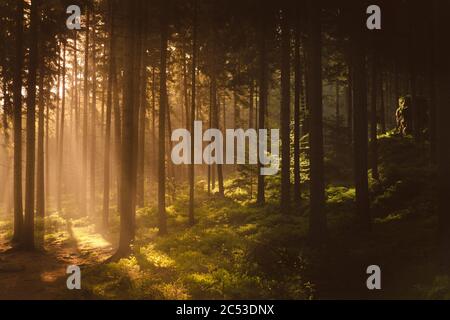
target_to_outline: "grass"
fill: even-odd
[[[170,235],[161,238],[156,236],[157,226],[155,207],[139,210],[137,218],[140,227],[132,258],[90,269],[89,288],[98,298],[198,299],[260,299],[365,298],[407,298],[446,297],[449,279],[439,275],[435,247],[436,219],[433,213],[431,194],[433,169],[423,165],[426,161],[410,139],[403,139],[393,136],[382,136],[380,140],[380,181],[370,181],[374,230],[370,236],[359,233],[354,214],[355,188],[332,183],[333,177],[329,174],[328,178],[331,182],[326,189],[327,199],[326,206],[329,231],[328,245],[320,250],[308,246],[308,206],[306,201],[289,215],[280,215],[277,204],[279,177],[270,177],[267,182],[268,205],[260,209],[249,196],[250,188],[243,179],[231,179],[226,182],[226,197],[208,196],[203,189],[204,183],[200,182],[196,191],[196,216],[198,223],[192,228],[187,227],[187,197],[184,192],[168,209]],[[370,293],[365,287],[366,267],[372,264],[380,265],[383,273],[383,291]],[[305,186],[303,198],[309,197]],[[340,173],[335,180],[342,181]]]
[[[169,236],[157,237],[157,211],[153,205],[138,210],[136,217],[137,232],[132,256],[117,262],[86,267],[83,273],[83,288],[90,297],[102,299],[321,299],[338,298],[351,299],[450,298],[450,278],[439,270],[436,241],[437,219],[433,208],[434,168],[429,165],[423,147],[416,147],[411,138],[401,138],[391,134],[379,137],[380,160],[379,165],[380,177],[377,181],[369,179],[373,222],[372,234],[364,234],[359,230],[354,210],[355,190],[336,164],[339,159],[336,155],[326,158],[326,211],[328,223],[328,243],[320,248],[311,248],[308,239],[308,168],[303,168],[302,203],[293,209],[291,215],[281,215],[278,208],[280,176],[268,177],[266,183],[267,204],[262,208],[255,205],[255,186],[251,187],[247,181],[252,169],[241,167],[241,176],[225,181],[225,198],[207,194],[204,181],[198,181],[196,188],[196,225],[188,228],[188,199],[187,189],[179,187],[175,200],[167,208]],[[369,291],[366,287],[366,268],[373,264],[380,265],[382,272],[382,291]],[[58,230],[65,227],[59,216],[50,216],[46,225],[51,232],[46,237],[58,236]],[[117,215],[112,215],[110,238],[117,238],[119,222]],[[92,221],[79,218],[72,223],[79,228],[88,227]],[[10,226],[0,222],[0,232],[6,232]]]

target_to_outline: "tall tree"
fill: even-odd
[[[135,207],[135,195],[131,190],[135,190],[132,185],[134,181],[133,174],[134,125],[135,101],[135,78],[134,73],[135,69],[136,47],[136,23],[134,17],[137,12],[137,0],[133,0],[126,4],[127,11],[126,14],[125,28],[126,42],[124,58],[124,94],[122,130],[121,157],[120,183],[121,187],[119,208],[120,212],[120,233],[119,246],[116,255],[112,258],[119,258],[131,254],[131,246],[134,240],[134,223],[133,219]]]
[[[258,59],[259,85],[259,92],[258,90],[259,98],[259,107],[257,111],[258,121],[258,130],[265,129],[265,119],[267,104],[268,77],[267,56],[267,51],[266,38],[268,33],[267,30],[267,5],[264,1],[261,5],[258,19],[260,28],[258,43],[259,55]],[[264,175],[258,174],[257,199],[257,204],[262,205],[265,203],[265,179]],[[258,172],[259,174],[263,165],[258,156]],[[258,153],[259,155],[261,146],[258,139]]]
[[[307,70],[308,74],[307,92],[310,114],[310,237],[315,244],[320,244],[326,237],[327,227],[325,210],[324,209],[325,202],[324,181],[324,167],[323,160],[324,156],[323,145],[323,125],[322,86],[321,37],[321,1],[307,0],[307,25],[308,35],[307,52],[308,66]]]
[[[45,58],[42,53],[39,62],[39,87],[38,110],[38,136],[37,159],[36,192],[36,215],[42,221],[38,221],[42,224],[45,216],[45,178],[44,169],[45,171],[44,162],[44,115],[45,107],[44,94],[45,90],[44,86],[45,72]],[[41,38],[40,45],[40,52],[44,52],[45,41]]]
[[[76,124],[74,129],[75,131],[75,140],[78,147],[79,141],[79,135],[80,129],[79,131],[78,125],[80,122],[79,96],[78,81],[78,40],[77,42],[78,35],[78,31],[74,30],[74,41],[73,56],[74,54],[73,61],[73,66],[74,70],[73,71],[73,82],[74,100],[75,118],[75,122]]]
[[[195,139],[194,134],[195,111],[196,107],[196,70],[197,48],[197,0],[193,0],[194,11],[193,15],[192,52],[192,73],[191,94],[190,123],[191,141],[190,150],[191,160],[190,158],[191,164],[189,168],[189,184],[190,188],[189,197],[189,223],[191,226],[195,223],[194,210],[194,193],[195,189],[194,162],[194,156],[195,148],[194,143]]]
[[[87,199],[87,178],[88,156],[88,115],[89,111],[88,109],[89,101],[88,103],[89,95],[88,79],[89,71],[89,66],[90,24],[90,12],[88,7],[86,7],[86,27],[84,55],[84,67],[83,102],[83,120],[82,129],[83,133],[82,138],[82,185],[81,189],[82,195],[82,200],[81,202],[83,211],[87,213],[86,201]]]
[[[212,108],[211,113],[212,119],[212,124],[213,128],[220,128],[219,120],[220,122],[220,111],[218,97],[218,72],[219,74],[217,57],[218,53],[218,40],[219,32],[217,23],[218,17],[217,7],[214,7],[213,18],[211,22],[212,24],[212,32],[211,45],[212,47],[210,60],[211,62],[211,75],[210,73],[211,81],[211,104]],[[224,196],[224,186],[223,171],[223,167],[222,163],[212,164],[212,188],[215,188],[215,169],[217,169],[217,176],[219,191],[219,196]]]
[[[97,78],[96,62],[97,64],[96,49],[97,42],[96,35],[96,16],[94,10],[92,20],[92,95],[91,118],[91,134],[90,141],[91,139],[90,166],[90,186],[89,207],[90,213],[95,217],[96,203],[96,167],[97,137],[96,138],[97,132]]]
[[[353,132],[354,140],[354,174],[356,194],[356,210],[361,227],[363,231],[367,231],[371,230],[371,223],[369,203],[368,180],[368,127],[367,104],[367,80],[366,61],[365,38],[363,30],[364,26],[360,25],[358,22],[364,13],[364,9],[362,4],[353,5],[352,10],[353,29],[352,36],[352,66],[353,104],[353,124],[354,128]]]
[[[433,6],[428,15],[428,20],[427,22],[429,30],[428,32],[431,40],[430,40],[433,45],[430,46],[429,55],[429,70],[428,74],[429,92],[429,124],[428,122],[429,130],[430,154],[430,158],[432,163],[436,163],[437,159],[437,140],[436,131],[437,133],[436,123],[437,119],[436,114],[436,72],[435,68],[437,56],[436,50],[438,50],[435,44],[437,36],[438,30],[436,29],[435,14],[436,1],[432,1],[432,6]]]
[[[23,248],[30,250],[34,249],[34,234],[35,196],[35,145],[36,91],[36,78],[38,63],[38,48],[40,0],[32,0],[31,4],[30,19],[30,41],[29,56],[27,102],[27,119],[26,172],[25,205],[25,211],[23,237]]]
[[[145,199],[144,195],[145,195],[144,189],[145,181],[145,139],[147,116],[146,118],[147,104],[147,80],[148,82],[147,68],[144,50],[141,50],[141,63],[143,64],[140,68],[140,74],[141,78],[140,85],[140,98],[138,119],[139,123],[138,128],[138,142],[137,185],[137,203],[140,208],[144,207]]]
[[[280,203],[282,212],[286,214],[290,209],[290,126],[290,66],[291,36],[289,20],[289,9],[284,2],[281,19],[281,109],[280,116],[281,138],[281,188]]]
[[[432,68],[436,79],[436,100],[437,104],[436,113],[436,136],[439,137],[436,141],[437,153],[437,208],[439,220],[439,227],[438,231],[441,255],[441,263],[446,272],[450,266],[450,211],[448,197],[450,193],[450,130],[448,130],[448,120],[450,116],[450,63],[448,59],[450,52],[450,46],[447,41],[442,41],[446,35],[447,26],[450,16],[450,6],[448,2],[442,1],[433,1],[434,21],[434,27],[435,37],[433,38],[434,56]]]
[[[108,74],[106,106],[106,123],[105,130],[104,153],[104,170],[103,211],[102,220],[103,228],[107,229],[109,222],[110,196],[110,179],[111,153],[110,149],[111,141],[111,122],[113,90],[118,90],[113,87],[114,83],[113,80],[115,72],[116,72],[114,51],[115,47],[114,21],[114,0],[108,0],[109,12],[109,49]]]
[[[378,114],[379,116],[380,130],[381,134],[385,134],[386,132],[386,113],[387,111],[385,105],[385,91],[384,80],[384,76],[383,72],[379,72],[378,79],[378,86],[380,97],[380,106]]]
[[[144,147],[140,148],[140,132],[144,130],[143,134],[145,135],[145,119],[146,97],[144,97],[146,89],[147,74],[146,73],[146,63],[144,60],[145,51],[143,46],[144,40],[143,32],[144,28],[143,19],[143,14],[145,11],[143,7],[144,1],[142,0],[138,0],[137,4],[136,19],[136,32],[140,35],[136,38],[135,61],[134,71],[135,79],[135,98],[133,136],[133,153],[136,157],[133,157],[132,190],[134,201],[134,208],[137,200],[139,206],[141,202],[143,207],[144,196],[139,191],[141,185],[141,181],[144,177],[143,157]],[[133,225],[135,222],[135,214],[133,214]],[[143,125],[141,125],[142,117],[144,121]],[[142,191],[143,189],[143,179],[142,181]],[[140,168],[142,168],[142,172],[140,172]]]
[[[379,180],[378,165],[378,146],[377,129],[378,125],[377,108],[378,86],[379,85],[378,78],[379,66],[377,52],[375,51],[376,45],[374,42],[374,45],[372,59],[372,84],[371,97],[370,124],[370,136],[371,158],[370,158],[372,173],[372,179]]]
[[[64,40],[63,45],[63,51],[62,82],[62,90],[61,113],[60,128],[59,135],[58,158],[58,169],[57,182],[58,180],[57,189],[57,208],[60,213],[62,209],[63,178],[64,153],[64,137],[65,131],[66,97],[66,43]]]
[[[348,65],[348,75],[346,92],[347,102],[346,100],[347,112],[347,133],[348,143],[351,144],[353,140],[353,92],[352,77],[351,58],[349,58]]]
[[[166,211],[165,204],[166,206],[165,195],[166,185],[165,146],[165,122],[168,104],[167,87],[167,59],[168,37],[169,0],[165,1],[161,1],[162,9],[160,20],[161,35],[160,56],[160,94],[159,119],[158,166],[158,208],[159,228],[159,232],[162,236],[167,233]]]
[[[13,91],[14,109],[13,113],[14,147],[14,228],[13,241],[18,242],[21,238],[21,234],[23,223],[23,211],[22,188],[22,73],[24,56],[23,41],[23,26],[24,4],[24,0],[16,0],[16,20],[15,36],[16,40],[15,47],[15,65],[13,79]]]
[[[302,68],[300,48],[301,45],[300,40],[301,37],[300,32],[300,18],[299,13],[300,9],[297,3],[296,12],[295,35],[295,39],[294,68],[295,84],[294,111],[294,191],[293,198],[294,202],[298,205],[301,199],[301,193],[300,186],[301,182],[300,171],[300,134],[301,136],[300,127],[300,116],[301,105],[302,73]]]
[[[112,87],[114,88],[113,93],[113,100],[114,122],[114,138],[115,158],[116,164],[115,162],[116,172],[117,170],[116,179],[116,197],[119,208],[120,196],[120,172],[121,166],[120,162],[121,156],[121,147],[122,137],[121,122],[122,122],[121,118],[120,95],[120,91],[121,91],[119,86],[117,72],[113,72],[112,77]]]
[[[335,82],[335,88],[336,92],[335,99],[336,97],[335,104],[335,111],[336,123],[335,127],[337,132],[339,132],[341,126],[340,121],[341,114],[340,105],[340,86],[339,79],[338,76]]]

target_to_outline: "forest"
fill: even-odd
[[[0,299],[94,299],[196,300],[259,299],[450,299],[450,129],[450,45],[446,38],[450,33],[450,2],[445,0],[295,0],[0,0]],[[70,269],[81,272],[81,287],[69,286]],[[370,270],[381,272],[381,282],[370,288]]]

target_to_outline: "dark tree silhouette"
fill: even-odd
[[[163,235],[167,233],[165,199],[166,184],[165,147],[165,122],[168,102],[167,99],[167,58],[168,36],[168,27],[169,1],[162,1],[162,10],[160,24],[161,29],[160,78],[160,95],[159,118],[159,130],[158,175],[158,206],[159,228],[159,233]]]
[[[13,241],[20,241],[23,222],[23,210],[22,187],[22,73],[24,53],[23,44],[23,24],[24,4],[23,0],[19,0],[15,2],[17,4],[15,17],[16,19],[15,38],[16,36],[15,53],[15,60],[13,96],[14,102],[14,156],[14,230]]]
[[[310,191],[310,204],[311,208],[310,219],[310,236],[314,243],[321,243],[326,237],[326,217],[324,209],[325,202],[324,185],[323,144],[323,129],[322,118],[323,114],[322,105],[322,90],[321,37],[321,6],[317,1],[307,0],[307,27],[309,36],[307,45],[308,73],[308,80],[307,85],[310,114],[310,170],[311,174]]]
[[[353,28],[352,40],[353,44],[352,51],[352,66],[353,104],[353,117],[354,157],[354,173],[356,192],[356,209],[362,230],[367,231],[371,229],[371,224],[369,204],[368,179],[367,171],[368,169],[368,127],[367,104],[367,84],[366,57],[365,38],[363,30],[364,26],[357,23],[362,15],[364,14],[363,5],[354,5],[352,9]]]
[[[34,235],[35,197],[35,138],[36,84],[36,77],[38,65],[38,40],[40,17],[39,13],[40,5],[40,0],[33,0],[31,4],[30,23],[30,35],[32,35],[30,41],[28,75],[28,79],[27,84],[28,88],[27,101],[27,119],[26,174],[25,203],[25,211],[23,237],[23,248],[30,250],[34,249]]]
[[[281,42],[281,109],[280,114],[281,148],[281,185],[280,202],[282,213],[288,213],[290,209],[290,126],[290,66],[291,36],[289,18],[289,7],[283,7],[281,21],[281,31],[282,35]]]

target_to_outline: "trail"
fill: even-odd
[[[82,283],[83,281],[83,267],[100,263],[109,257],[113,252],[113,245],[100,234],[95,232],[93,226],[73,226],[69,221],[66,229],[57,233],[50,239],[46,239],[45,250],[37,250],[33,252],[13,251],[4,234],[0,233],[0,299],[13,300],[19,299],[34,300],[85,299],[90,298],[85,290],[68,290],[66,284],[67,276],[66,271],[68,265],[77,265],[81,267]]]

